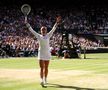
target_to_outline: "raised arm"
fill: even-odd
[[[60,24],[61,18],[61,16],[58,16],[56,19],[56,23],[54,25],[52,29],[52,30],[47,34],[50,38],[54,32],[59,24]]]
[[[35,38],[39,38],[40,36],[40,34],[39,34],[33,30],[33,29],[27,21],[27,17],[25,17],[25,22],[26,26],[33,35],[37,37]]]

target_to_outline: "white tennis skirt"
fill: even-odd
[[[47,51],[42,52],[44,51],[38,51],[38,59],[41,60],[45,60],[46,61],[51,59],[51,53]]]

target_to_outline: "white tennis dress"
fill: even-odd
[[[50,32],[48,33],[44,36],[42,36],[42,35],[38,33],[33,30],[29,23],[26,24],[26,25],[28,28],[35,36],[38,40],[39,42],[38,56],[39,61],[40,60],[50,60],[51,56],[50,47],[49,42],[50,38],[55,30],[56,30],[57,26],[57,23],[55,23],[55,24]]]

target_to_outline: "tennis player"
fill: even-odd
[[[25,22],[26,26],[33,35],[38,39],[39,43],[38,56],[40,68],[40,72],[41,84],[43,88],[45,84],[46,86],[47,82],[48,68],[51,57],[50,46],[49,42],[50,38],[55,30],[56,30],[57,26],[59,25],[61,20],[61,16],[58,16],[56,19],[56,21],[51,31],[47,33],[47,27],[46,26],[42,26],[40,29],[41,34],[38,33],[34,31],[30,25],[27,20],[27,17],[25,17]]]

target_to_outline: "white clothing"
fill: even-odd
[[[39,42],[38,57],[39,60],[50,60],[51,56],[50,47],[49,42],[50,38],[55,30],[56,30],[57,26],[57,23],[55,23],[55,24],[50,32],[48,33],[44,36],[34,31],[30,25],[31,24],[28,24],[29,28],[29,29],[34,35],[38,40]]]

